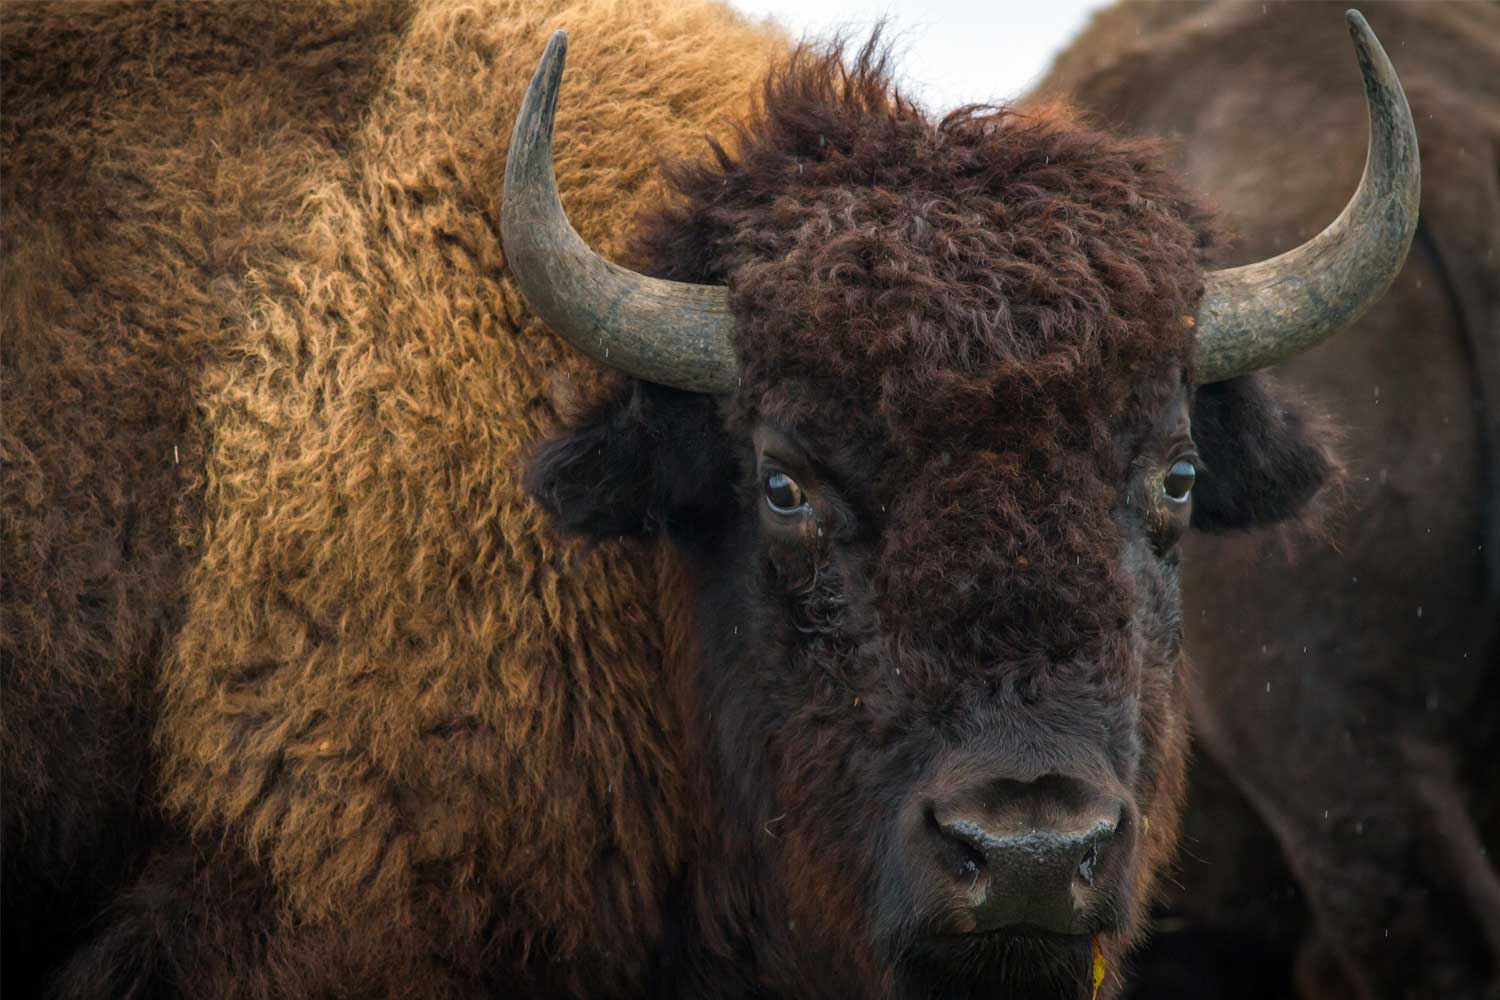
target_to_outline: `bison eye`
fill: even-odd
[[[1196,467],[1190,459],[1179,459],[1169,469],[1163,480],[1163,491],[1170,502],[1181,504],[1186,502],[1196,480]]]
[[[764,480],[764,490],[768,506],[778,514],[793,514],[804,505],[804,497],[801,489],[794,480],[780,472],[770,472]]]

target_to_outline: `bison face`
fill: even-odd
[[[706,800],[688,920],[666,969],[685,995],[723,994],[1054,997],[1107,996],[1174,840],[1186,745],[1176,545],[1187,526],[1228,530],[1295,516],[1335,469],[1301,414],[1250,370],[1324,334],[1364,306],[1399,265],[1415,219],[1414,134],[1388,65],[1356,16],[1352,24],[1385,133],[1346,216],[1278,266],[1204,274],[1199,260],[1210,230],[1152,145],[1091,132],[1059,111],[960,111],[937,123],[891,92],[872,48],[853,64],[803,51],[769,80],[759,115],[741,128],[735,151],[671,171],[672,199],[643,223],[636,253],[654,279],[598,261],[561,217],[547,155],[563,40],[551,43],[516,125],[508,167],[504,236],[526,298],[576,343],[642,378],[537,454],[529,488],[563,527],[600,536],[665,535],[685,553],[693,578],[695,671],[682,714],[697,721]]]

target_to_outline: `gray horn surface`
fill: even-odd
[[[1363,17],[1352,9],[1346,15],[1365,86],[1369,117],[1369,141],[1365,168],[1357,190],[1338,218],[1319,235],[1290,251],[1264,261],[1209,273],[1196,324],[1196,381],[1201,384],[1226,380],[1276,363],[1317,344],[1357,320],[1384,293],[1400,271],[1417,225],[1420,188],[1420,163],[1416,132],[1403,90],[1389,59]]]
[[[554,32],[527,90],[511,136],[504,183],[501,232],[508,265],[527,302],[553,331],[600,363],[642,379],[692,391],[721,394],[734,389],[739,371],[731,340],[733,325],[726,288],[652,279],[616,265],[592,251],[569,223],[559,198],[552,158],[553,126],[566,51],[566,33]]]

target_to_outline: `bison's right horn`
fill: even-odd
[[[737,385],[738,365],[730,337],[733,326],[726,288],[653,279],[615,265],[593,252],[569,223],[559,198],[552,160],[553,125],[566,50],[566,32],[558,31],[552,36],[528,88],[511,136],[504,184],[501,231],[508,264],[526,301],[554,331],[597,361],[642,379],[697,392],[723,394]]]
[[[1400,270],[1417,225],[1420,188],[1420,165],[1416,132],[1402,87],[1386,54],[1361,14],[1352,10],[1346,15],[1364,80],[1369,115],[1370,137],[1364,173],[1353,197],[1332,225],[1309,241],[1272,259],[1206,274],[1204,296],[1198,312],[1195,382],[1220,382],[1273,364],[1315,345],[1355,321],[1382,296]]]

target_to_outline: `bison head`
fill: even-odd
[[[686,953],[675,972],[719,993],[739,974],[752,989],[797,995],[964,995],[1086,997],[1140,929],[1154,879],[1173,846],[1186,750],[1177,544],[1188,527],[1238,528],[1294,516],[1332,470],[1322,443],[1253,371],[1334,331],[1371,303],[1400,266],[1415,218],[1415,143],[1397,82],[1367,27],[1352,21],[1372,103],[1372,154],[1364,183],[1341,219],[1310,244],[1268,263],[1205,275],[1206,218],[1179,187],[1157,145],[1092,132],[1058,111],[962,110],[937,123],[892,92],[873,47],[854,61],[803,51],[770,78],[758,113],[710,163],[674,169],[670,204],[644,223],[639,244],[651,279],[597,259],[568,227],[556,195],[548,151],[565,45],[553,38],[517,123],[506,177],[504,235],[510,264],[529,301],[557,332],[631,377],[614,399],[537,454],[529,485],[562,527],[595,536],[664,535],[684,552],[697,586],[695,708],[715,801],[714,840],[696,874],[702,938],[719,944]]]

